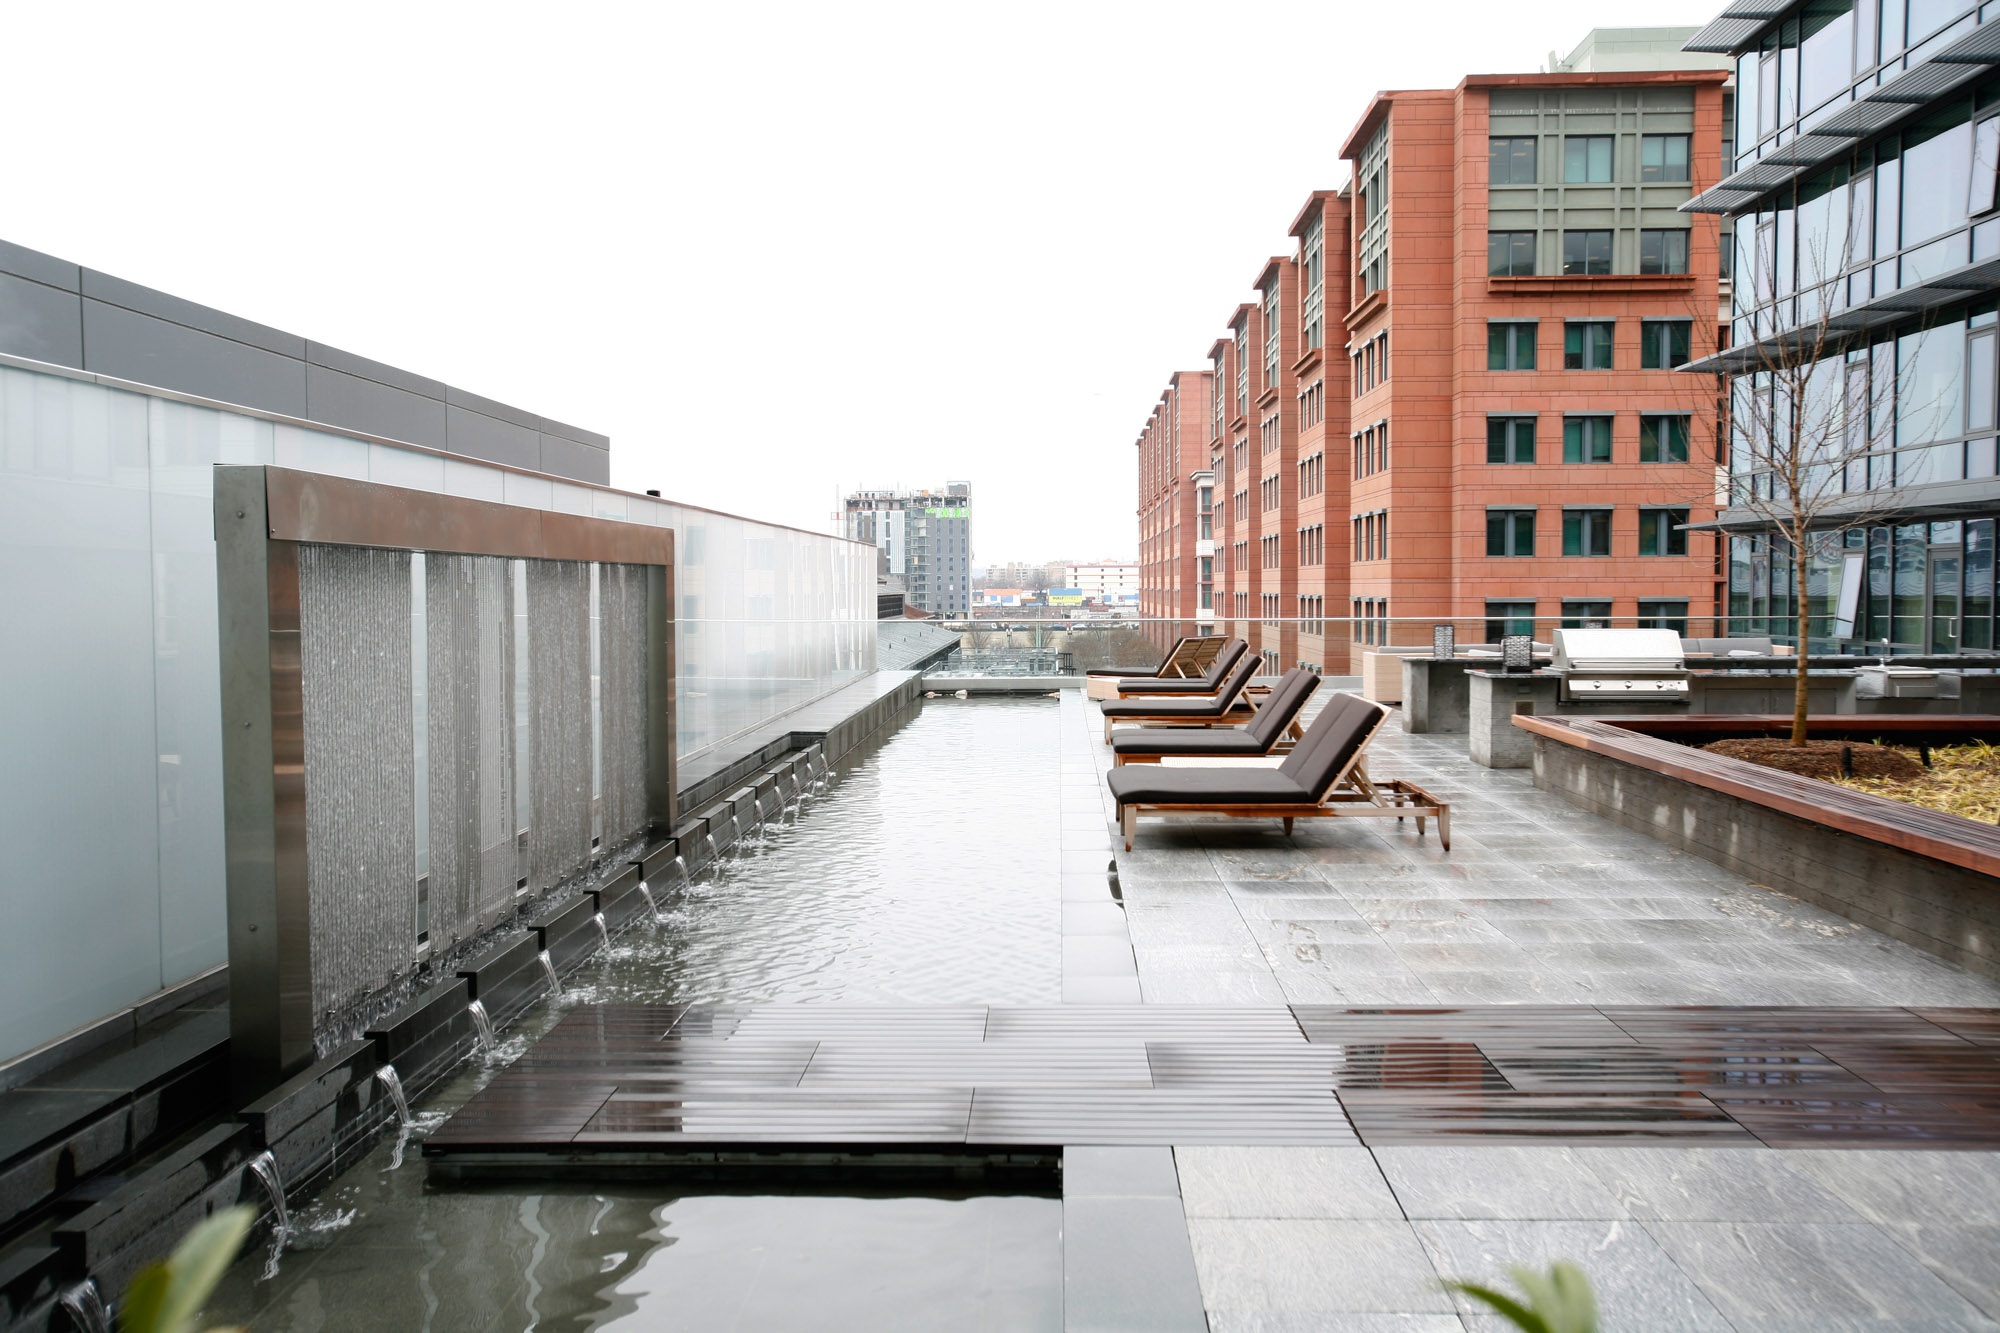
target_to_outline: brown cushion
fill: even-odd
[[[1170,767],[1147,765],[1112,769],[1106,778],[1118,804],[1278,804],[1311,806],[1317,800],[1280,769],[1261,768]]]
[[[1166,715],[1200,718],[1218,718],[1226,715],[1239,700],[1255,674],[1259,661],[1254,655],[1242,654],[1219,692],[1186,698],[1170,697],[1140,698],[1106,702],[1101,705],[1107,718]]]
[[[1279,769],[1316,798],[1323,796],[1346,763],[1366,742],[1387,709],[1352,694],[1336,693],[1323,709]]]
[[[1155,755],[1261,756],[1267,753],[1269,745],[1252,736],[1247,727],[1214,729],[1176,728],[1152,728],[1122,731],[1113,735],[1112,747],[1115,754],[1144,756]]]

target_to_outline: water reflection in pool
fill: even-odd
[[[395,1328],[439,1333],[598,1329],[1059,1329],[1061,1322],[1060,1200],[1028,1197],[864,1197],[859,1194],[676,1193],[671,1185],[429,1187],[417,1156],[391,1172],[388,1145],[379,1145],[298,1210],[292,1246],[267,1282],[261,1254],[237,1263],[208,1313],[210,1321],[308,1333]],[[564,999],[529,1016],[483,1061],[422,1100],[419,1123],[439,1122],[571,1006],[593,1000],[662,1002],[1059,1003],[1058,706],[1053,699],[936,701],[894,734],[849,756],[830,790],[713,876],[660,901],[662,919],[621,935],[609,959],[572,973]]]

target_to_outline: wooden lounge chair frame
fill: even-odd
[[[1289,835],[1297,818],[1334,817],[1415,817],[1418,836],[1424,835],[1427,818],[1436,819],[1441,848],[1450,850],[1450,807],[1415,784],[1402,780],[1374,781],[1366,772],[1365,757],[1367,748],[1388,717],[1388,709],[1382,709],[1352,756],[1335,777],[1317,804],[1120,804],[1119,815],[1125,850],[1130,851],[1140,815],[1212,814],[1238,818],[1274,818],[1282,820],[1284,832]]]

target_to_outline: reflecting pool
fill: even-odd
[[[652,1183],[431,1184],[414,1148],[391,1170],[396,1144],[380,1142],[310,1199],[293,1199],[293,1234],[279,1255],[243,1255],[208,1312],[209,1321],[272,1331],[405,1330],[766,1329],[1059,1329],[1062,1323],[1060,1199],[1028,1196],[872,1194],[849,1184],[799,1192]],[[415,1134],[432,1129],[573,1006],[588,1002],[1060,1003],[1061,941],[1058,834],[1059,708],[1054,699],[934,700],[897,731],[848,755],[825,793],[745,836],[740,849],[679,893],[658,892],[660,921],[637,924],[567,978],[562,999],[538,1006],[483,1059],[418,1102]]]

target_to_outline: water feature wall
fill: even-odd
[[[0,356],[0,606],[6,608],[9,652],[0,655],[0,843],[9,849],[8,881],[49,890],[15,895],[11,931],[0,934],[0,1062],[79,1029],[95,1029],[155,993],[222,965],[227,955],[214,476],[216,464],[274,464],[332,477],[504,505],[530,522],[567,516],[676,533],[675,658],[679,686],[675,744],[683,755],[710,749],[776,715],[830,693],[875,668],[873,547],[648,497],[526,472],[143,385]],[[471,663],[458,637],[492,633],[473,668],[430,672],[417,777],[431,794],[427,918],[433,940],[450,941],[489,919],[519,877],[510,806],[516,798],[515,741],[491,728],[494,714],[513,715],[504,559],[426,557],[429,642],[412,652]],[[631,706],[632,690],[613,687],[619,629],[608,624],[600,645],[600,720],[608,727],[598,776],[604,829],[630,822],[629,803],[643,784],[611,713]],[[46,941],[89,938],[91,964],[81,969]],[[601,581],[604,614],[611,620],[619,590]],[[440,594],[443,580],[460,581],[451,597]]]
[[[551,892],[564,893],[603,863],[631,854],[646,833],[673,829],[672,532],[577,518],[551,523],[499,506],[266,467],[222,467],[215,484],[230,955],[231,1055],[240,1093],[253,1094],[359,1034],[372,1019],[410,999],[424,963]]]
[[[443,948],[497,923],[513,906],[518,875],[514,741],[513,585],[507,561],[499,558],[431,553],[426,556],[427,846],[426,934]]]
[[[402,551],[306,544],[297,553],[306,832],[305,851],[314,1014],[337,1014],[392,982],[410,966],[419,932],[413,738],[410,554]]]

